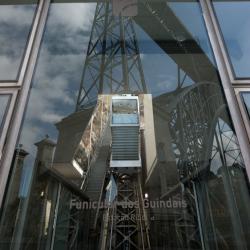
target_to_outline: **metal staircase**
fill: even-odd
[[[92,160],[90,164],[88,175],[85,183],[83,189],[85,193],[89,198],[90,202],[100,202],[102,198],[102,195],[105,183],[108,165],[107,164],[107,160],[110,154],[110,128],[107,126],[103,131],[102,138],[101,138],[95,153],[97,155]],[[99,210],[99,204],[95,209],[91,208],[91,209],[86,210],[85,215],[86,214],[85,218],[86,232],[87,232],[84,237],[85,238],[84,243],[84,249],[97,249],[95,245],[99,242],[95,240],[97,236],[95,232],[96,226]]]

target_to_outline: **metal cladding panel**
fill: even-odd
[[[140,159],[139,152],[139,126],[115,126],[117,127],[112,127],[112,160],[121,161],[121,160],[130,161],[136,161]]]
[[[139,104],[139,100],[137,96],[125,95],[120,96],[112,96],[111,117],[111,129],[112,137],[111,156],[110,167],[118,169],[129,172],[133,171],[137,171],[141,166],[140,147],[140,125]]]

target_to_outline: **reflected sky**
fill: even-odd
[[[205,54],[209,57],[211,63],[215,64],[213,55],[211,47],[208,38],[206,29],[204,27],[204,22],[202,17],[200,13],[200,6],[195,2],[184,3],[182,2],[169,2],[168,5],[182,23],[192,35],[193,37],[199,45],[203,50]]]
[[[237,77],[250,77],[250,63],[249,59],[250,45],[250,37],[249,33],[250,21],[250,1],[238,1],[222,2],[218,2],[214,1],[214,6],[217,17],[220,25],[230,58],[234,68],[235,73]]]
[[[242,93],[242,95],[246,109],[248,113],[249,117],[250,120],[250,92],[246,92],[248,93]]]
[[[18,75],[19,69],[27,42],[32,24],[35,11],[37,5],[0,5],[0,80],[16,80]]]
[[[138,39],[139,48],[141,53],[141,57],[142,63],[145,79],[149,93],[151,93],[154,97],[163,94],[161,93],[172,92],[178,88],[178,66],[173,59],[160,48],[155,41],[152,40],[149,35],[142,30],[137,24],[136,27],[136,31]],[[180,78],[182,82],[182,87],[188,86],[194,83],[194,82],[191,78],[187,76],[185,78],[185,74],[180,68]],[[150,51],[150,53],[146,52]]]
[[[3,123],[4,116],[6,112],[6,110],[10,96],[8,95],[0,95],[0,133],[1,131],[1,130]]]
[[[20,142],[23,144],[25,149],[30,153],[30,157],[34,157],[35,151],[34,143],[44,138],[47,133],[55,142],[57,138],[57,132],[55,124],[75,110],[75,105],[81,77],[83,64],[90,34],[91,27],[95,9],[95,4],[88,4],[78,3],[68,4],[52,4],[49,12],[49,16],[44,36],[34,77],[32,83],[32,88],[23,129]]]

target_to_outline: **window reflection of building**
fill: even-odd
[[[47,247],[52,247],[63,249],[68,245],[68,235],[72,236],[72,243],[78,232],[74,229],[83,226],[79,219],[83,219],[83,212],[76,210],[70,208],[70,203],[73,198],[76,202],[86,200],[86,196],[51,169],[54,152],[56,144],[47,137],[36,144],[37,148],[37,152],[35,165],[30,168],[28,172],[23,170],[28,167],[25,161],[25,157],[28,153],[21,149],[16,150],[16,158],[12,159],[15,164],[15,174],[11,180],[12,188],[8,197],[8,206],[5,211],[5,218],[1,226],[1,249],[18,249],[21,244],[27,249],[31,249]],[[54,233],[58,236],[53,238],[53,246],[51,240]],[[73,220],[77,220],[75,224]]]
[[[53,167],[66,178],[71,179],[75,179],[76,182],[80,180],[84,181],[88,173],[92,158],[94,158],[99,143],[101,143],[101,139],[109,121],[109,103],[110,101],[108,96],[100,96],[96,107],[81,110],[74,113],[65,118],[60,122],[56,124],[59,131],[58,141],[54,160]]]
[[[153,88],[157,88],[157,94],[153,99],[153,110],[144,100],[143,115],[145,129],[141,133],[143,140],[142,152],[146,178],[142,180],[150,201],[161,200],[171,203],[170,208],[159,208],[152,206],[148,211],[151,248],[188,249],[201,249],[202,245],[209,249],[245,249],[249,230],[249,218],[246,205],[249,199],[249,195],[245,180],[245,170],[237,140],[234,133],[221,89],[218,73],[210,52],[206,53],[198,41],[178,18],[174,8],[161,1],[138,4],[138,15],[132,20],[126,20],[128,25],[138,25],[143,31],[129,27],[131,31],[146,33],[150,44],[160,48],[161,57],[164,61],[171,62],[184,76],[182,80],[177,73],[177,84],[173,79],[170,88],[165,83],[159,87],[155,75],[151,76]],[[96,108],[89,108],[97,99],[97,93],[128,93],[146,92],[144,77],[149,78],[149,68],[145,67],[145,61],[141,62],[138,51],[134,50],[130,59],[134,59],[135,65],[144,70],[136,80],[128,79],[139,69],[131,67],[130,76],[126,73],[126,68],[119,50],[118,56],[107,61],[110,50],[100,52],[100,45],[108,41],[103,33],[98,33],[98,28],[106,22],[94,20],[94,26],[97,36],[91,39],[97,46],[88,51],[85,70],[90,72],[91,77],[82,81],[82,89],[78,104],[77,111],[68,115],[67,111],[73,107],[57,99],[53,104],[49,103],[46,108],[63,110],[63,119],[56,124],[59,134],[56,145],[48,137],[36,143],[38,150],[35,164],[28,164],[34,172],[28,206],[21,205],[23,215],[15,220],[23,220],[14,231],[11,224],[7,231],[17,246],[21,240],[27,249],[35,249],[39,244],[50,248],[66,249],[69,245],[72,249],[77,242],[84,248],[97,248],[99,234],[102,230],[101,217],[96,218],[96,209],[82,214],[70,209],[68,201],[75,196],[84,201],[86,195],[95,201],[99,199],[107,181],[105,176],[110,156],[110,135],[100,115],[109,113],[98,101]],[[124,40],[114,36],[115,49],[122,45],[125,50]],[[41,81],[31,90],[31,94],[44,88],[45,84]],[[51,121],[44,123],[38,129],[52,131],[45,126],[54,127]],[[51,84],[61,87],[54,77]],[[72,232],[77,226],[83,226],[81,230]],[[136,87],[139,78],[143,86]],[[84,109],[86,96],[89,106]],[[13,170],[17,179],[21,178],[17,172]],[[200,8],[196,2],[191,5]],[[98,7],[106,7],[101,2]],[[98,75],[92,73],[97,68]],[[200,19],[198,23],[204,28]],[[12,211],[18,210],[16,205]],[[22,224],[26,218],[26,225]],[[112,67],[114,61],[118,62]],[[162,72],[168,69],[162,68]],[[33,118],[36,122],[36,114]],[[150,121],[154,120],[154,126]],[[65,71],[60,68],[59,72]],[[74,221],[75,225],[69,224]],[[77,237],[79,232],[81,237]]]
[[[167,137],[162,137],[163,131],[160,130],[157,120],[162,119],[165,123],[164,131],[169,126],[171,136],[169,142],[170,150],[166,155],[163,150],[165,146],[162,142],[158,144],[158,171],[159,179],[163,180],[161,166],[165,166],[166,170],[165,181],[161,181],[158,192],[152,194],[152,190],[157,190],[156,184],[150,185],[151,197],[161,193],[161,188],[166,189],[165,186],[167,182],[167,190],[160,198],[171,194],[174,198],[174,192],[182,193],[183,185],[185,190],[182,195],[182,199],[186,200],[189,211],[189,216],[193,216],[193,221],[185,220],[181,226],[183,228],[191,226],[195,226],[197,231],[198,225],[197,217],[199,213],[203,214],[204,212],[197,210],[197,207],[203,208],[199,203],[202,196],[203,204],[214,204],[210,208],[205,206],[205,214],[214,217],[210,222],[207,216],[202,219],[203,226],[209,228],[209,222],[215,228],[207,234],[214,234],[214,238],[211,242],[208,235],[204,235],[206,244],[210,245],[217,244],[221,247],[227,247],[231,248],[243,245],[247,236],[248,229],[245,224],[241,226],[244,217],[248,217],[246,207],[241,207],[242,216],[237,215],[238,204],[233,200],[241,197],[249,201],[248,193],[246,184],[244,184],[240,190],[231,187],[229,174],[232,171],[240,172],[243,178],[245,171],[236,137],[234,133],[228,125],[222,119],[228,120],[228,118],[223,100],[216,84],[210,83],[205,83],[192,86],[175,93],[175,99],[170,98],[170,94],[163,95],[154,99],[156,134],[158,133],[165,142]],[[213,196],[218,195],[217,200],[227,201],[224,208],[213,199],[205,201],[206,194],[203,189],[197,188],[201,185]],[[176,178],[171,175],[171,162],[168,158],[171,154],[170,152],[175,155],[173,162],[177,164],[174,169],[177,169]],[[216,179],[216,172],[220,172],[219,176],[222,176],[223,182],[217,182],[215,190],[213,184]],[[175,218],[174,224],[180,226],[181,216]],[[194,244],[195,238],[190,237],[188,244]],[[180,228],[175,227],[177,234],[181,232]],[[199,242],[199,233],[196,238],[196,242]],[[194,182],[194,186],[190,186],[190,182]],[[235,192],[241,195],[235,194],[234,199],[232,195]],[[176,180],[176,185],[170,181]],[[219,210],[222,214],[214,212]],[[164,224],[171,225],[169,221]],[[225,227],[228,222],[232,224]],[[198,95],[200,99],[194,99]],[[218,162],[221,157],[222,163]],[[232,227],[235,231],[230,231]],[[163,221],[162,217],[159,221]]]
[[[19,203],[19,193],[20,181],[22,173],[23,166],[25,158],[28,154],[26,151],[21,148],[20,149],[16,149],[12,164],[14,165],[15,163],[15,175],[12,175],[11,180],[10,178],[11,188],[6,198],[6,205],[4,215],[4,219],[1,223],[1,248],[4,249],[10,249],[11,239],[14,232],[16,223],[16,219],[18,215]]]

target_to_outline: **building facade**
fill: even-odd
[[[3,0],[0,4],[0,214],[0,249],[37,249],[41,250],[62,249],[189,249],[250,249],[250,202],[249,189],[250,167],[250,63],[248,57],[250,50],[248,29],[249,25],[250,1],[202,0],[105,0],[101,1],[33,0]]]

